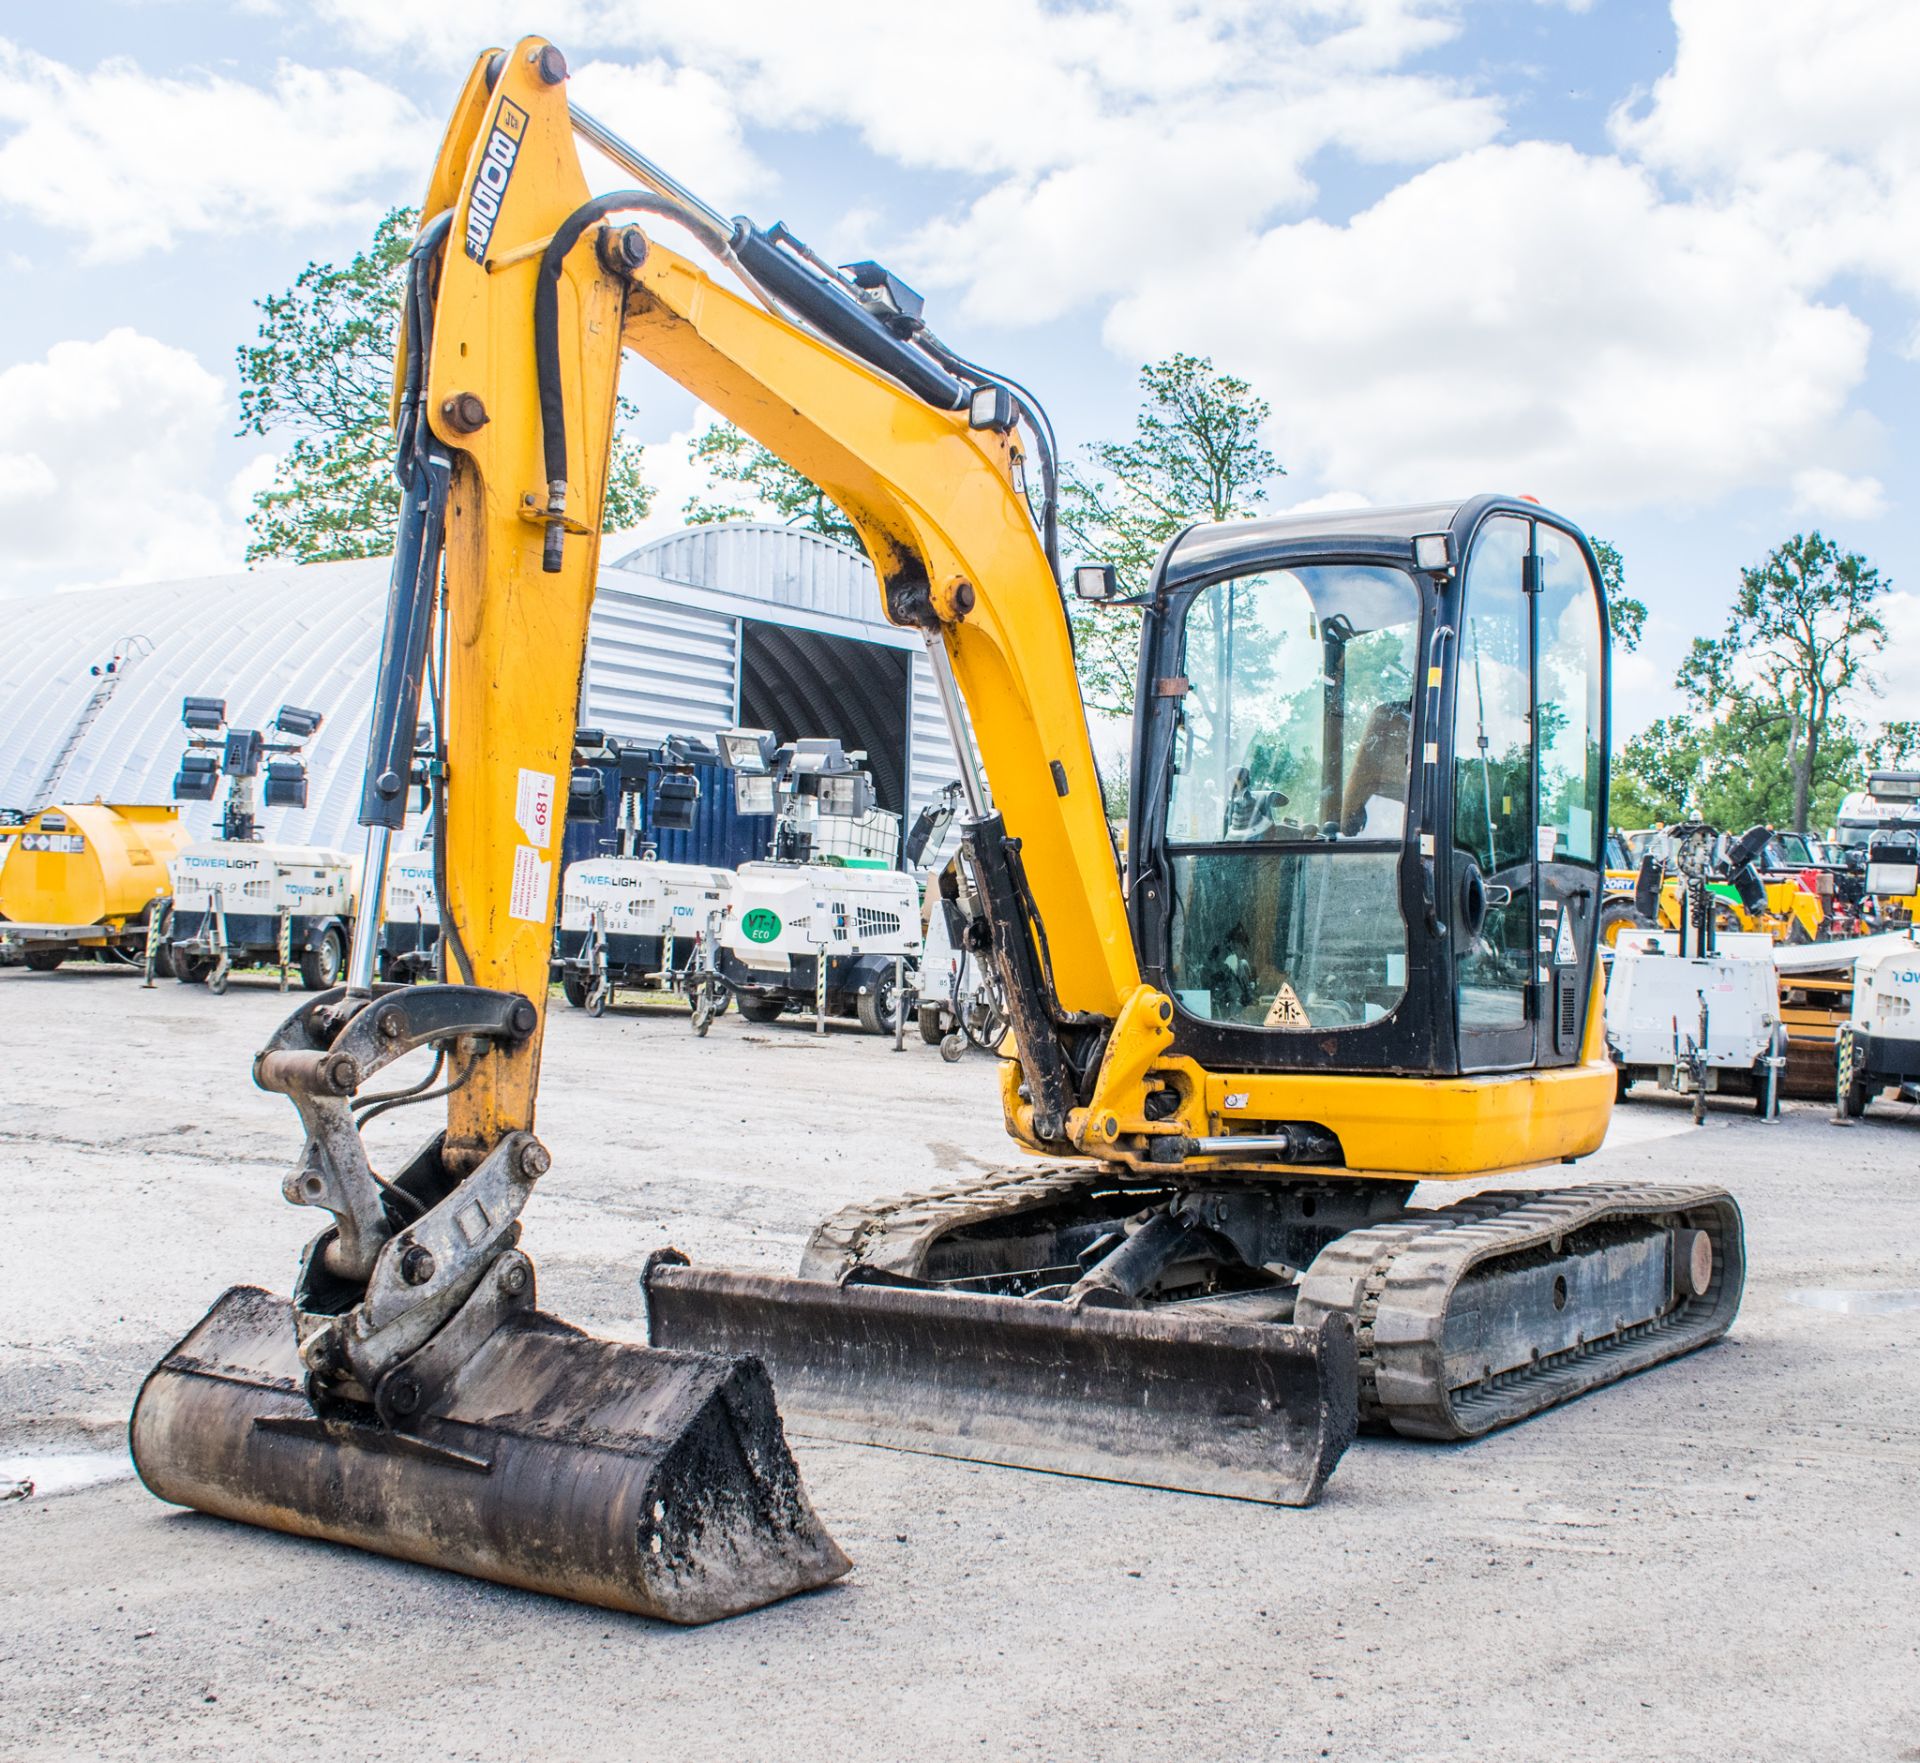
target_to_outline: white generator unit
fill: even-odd
[[[809,863],[749,862],[735,872],[731,902],[721,921],[715,964],[743,1017],[767,1023],[792,1007],[824,1017],[855,1017],[868,1033],[893,1033],[901,1001],[895,990],[896,957],[910,987],[922,948],[919,889],[913,878],[899,871]]]
[[[219,837],[187,844],[168,863],[173,895],[163,948],[156,950],[156,966],[166,966],[177,980],[222,992],[235,965],[277,966],[284,988],[288,967],[296,965],[307,990],[327,990],[341,981],[352,939],[358,881],[352,857],[330,848],[268,844],[258,830],[260,808],[305,808],[308,779],[300,753],[324,721],[321,712],[281,705],[269,730],[228,726],[225,700],[187,697],[181,709],[189,740],[172,788],[176,800],[211,801],[223,774],[228,782]]]
[[[611,769],[618,792],[615,834],[597,856],[577,860],[564,869],[552,967],[569,1004],[600,1017],[618,990],[694,992],[694,974],[709,965],[699,953],[731,896],[732,872],[711,865],[659,860],[653,840],[656,833],[692,831],[700,798],[698,768],[721,763],[721,751],[703,738],[677,735],[651,745],[584,728],[575,735],[575,769],[569,786],[568,821],[601,824],[606,816],[606,772]]]
[[[166,957],[176,980],[206,984],[217,993],[224,990],[230,969],[235,965],[297,966],[304,987],[320,991],[339,983],[350,941],[355,907],[351,860],[346,853],[321,848],[209,839],[188,845],[171,860],[172,910]]]
[[[862,752],[846,752],[837,740],[809,738],[782,745],[769,731],[735,727],[716,736],[723,763],[733,772],[737,810],[744,815],[773,813],[776,817],[769,860],[742,864],[734,875],[732,898],[698,980],[689,984],[694,1030],[701,1035],[730,1000],[749,1021],[769,1022],[791,1007],[807,1011],[823,1029],[828,1017],[855,1017],[869,1033],[893,1033],[915,985],[921,942],[920,895],[916,880],[894,867],[901,854],[899,818],[877,806]]]
[[[396,851],[389,857],[384,894],[384,913],[378,956],[380,978],[398,981],[430,978],[436,970],[440,930],[440,914],[431,837],[414,851]]]
[[[822,813],[810,798],[797,798],[788,824],[804,828],[813,859],[831,860],[848,867],[894,869],[900,856],[900,816],[874,806],[855,818]]]
[[[1898,1085],[1905,1092],[1920,1083],[1920,945],[1907,941],[1904,946],[1861,957],[1856,963],[1850,1020],[1837,1035],[1837,1101],[1842,1114],[1857,1119],[1887,1088]],[[1873,938],[1875,944],[1891,939]]]
[[[1695,1099],[1696,1118],[1707,1093],[1735,1093],[1752,1097],[1763,1119],[1777,1115],[1779,1082],[1785,1059],[1786,1033],[1780,1019],[1772,938],[1764,933],[1721,933],[1711,954],[1680,955],[1678,932],[1623,930],[1615,946],[1606,985],[1605,1017],[1608,1045],[1617,1068],[1622,1099],[1635,1082],[1648,1081]]]
[[[564,871],[556,957],[567,1002],[599,1016],[617,988],[675,990],[695,958],[714,918],[728,907],[735,886],[732,871],[707,866],[610,855],[576,861]]]

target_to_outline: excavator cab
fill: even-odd
[[[1563,1067],[1579,1059],[1592,997],[1605,816],[1607,667],[1601,592],[1589,547],[1574,527],[1526,502],[1484,496],[1464,504],[1237,523],[1183,533],[1161,560],[1145,621],[1133,760],[1129,901],[1143,978],[1173,1000],[1174,1048],[1211,1070],[1458,1074]]]

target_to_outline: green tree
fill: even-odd
[[[1260,437],[1271,407],[1245,381],[1221,372],[1206,358],[1179,353],[1140,370],[1142,401],[1130,439],[1088,445],[1089,470],[1068,463],[1062,471],[1060,528],[1074,556],[1113,565],[1125,595],[1144,594],[1161,550],[1172,537],[1195,520],[1221,521],[1251,517],[1267,498],[1269,484],[1284,471]],[[1137,670],[1139,614],[1131,608],[1091,608],[1076,603],[1071,614],[1083,692],[1090,707],[1118,715],[1131,714]]]
[[[1920,764],[1920,721],[1908,719],[1886,721],[1864,746],[1864,756],[1867,766],[1873,769],[1905,769]]]
[[[255,494],[246,559],[310,562],[381,555],[391,550],[399,506],[388,415],[408,256],[418,223],[418,210],[397,207],[381,220],[368,247],[343,264],[310,262],[286,291],[255,303],[261,315],[256,341],[238,349],[241,433],[291,440],[270,486]],[[635,524],[646,513],[651,496],[641,476],[641,447],[617,435],[611,457],[603,528],[610,531]],[[621,416],[633,414],[623,399]]]
[[[1624,592],[1624,558],[1615,546],[1604,539],[1589,537],[1599,565],[1601,584],[1604,591],[1611,634],[1620,647],[1629,652],[1638,650],[1648,613],[1645,603]]]
[[[1795,809],[1795,781],[1790,752],[1792,733],[1780,719],[1753,705],[1736,704],[1714,721],[1682,714],[1658,720],[1628,742],[1615,760],[1611,776],[1611,818],[1614,825],[1630,829],[1695,817],[1734,832],[1762,822],[1778,827],[1790,826]],[[1856,787],[1862,747],[1847,720],[1835,716],[1826,729],[1811,790],[1809,816],[1811,824],[1829,824],[1848,788]]]
[[[1632,830],[1686,819],[1697,785],[1700,766],[1700,733],[1684,715],[1660,719],[1627,742],[1612,764],[1609,793],[1610,819],[1615,826]]]
[[[1864,556],[1845,551],[1816,532],[1787,539],[1756,567],[1743,569],[1740,589],[1723,635],[1696,639],[1677,679],[1695,711],[1735,730],[1756,761],[1760,745],[1777,757],[1793,783],[1788,823],[1794,831],[1806,832],[1818,799],[1833,775],[1833,757],[1822,752],[1830,737],[1857,750],[1837,705],[1841,696],[1856,685],[1871,684],[1865,664],[1886,642],[1885,628],[1873,607],[1887,586]]]
[[[772,516],[782,523],[824,535],[857,550],[862,549],[859,534],[843,512],[819,486],[729,422],[713,423],[690,443],[689,457],[708,472],[709,486],[724,499],[711,501],[698,494],[688,500],[683,511],[690,525]]]

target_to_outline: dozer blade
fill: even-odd
[[[649,1336],[655,1347],[755,1356],[769,1367],[796,1433],[1016,1467],[1297,1506],[1312,1504],[1357,1429],[1357,1372],[1354,1339],[1344,1316],[1312,1329],[1188,1318],[1164,1310],[1070,1309],[1054,1302],[695,1269],[656,1257],[644,1274]]]
[[[255,1287],[233,1287],[147,1377],[130,1420],[132,1456],[143,1481],[161,1499],[227,1518],[345,1544],[526,1589],[690,1625],[733,1615],[838,1579],[851,1565],[814,1514],[787,1447],[767,1374],[760,1364],[594,1339],[536,1310],[505,1323],[461,1369],[434,1417],[401,1434],[350,1419],[317,1419],[305,1396],[289,1303]]]

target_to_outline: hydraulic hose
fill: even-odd
[[[555,231],[541,258],[534,295],[534,335],[537,385],[548,496],[547,521],[542,558],[543,573],[558,573],[563,562],[567,495],[567,442],[564,398],[561,385],[557,289],[563,262],[587,228],[615,212],[646,212],[685,224],[688,217],[683,207],[646,191],[625,190],[594,198],[571,213]]]
[[[433,263],[451,222],[451,210],[436,216],[422,231],[410,255],[402,391],[398,415],[395,476],[403,491],[359,818],[363,826],[396,829],[404,823],[406,780],[414,738],[424,660],[435,609],[451,461],[438,448],[421,420],[420,405],[431,338],[431,282]]]

